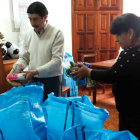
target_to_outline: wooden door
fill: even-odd
[[[96,12],[88,12],[90,13],[84,12],[78,12],[77,14],[73,15],[73,46],[74,46],[73,49],[74,62],[81,61],[81,59],[83,54],[92,54],[96,52],[96,47],[95,49],[97,37],[96,35],[97,33],[97,16]]]
[[[109,34],[110,46],[110,54],[109,59],[113,59],[117,57],[119,52],[120,47],[118,43],[116,41],[116,36],[114,35]],[[123,13],[121,12],[111,12],[110,15],[110,25],[111,23],[116,17],[121,15]],[[110,28],[109,29],[110,31]]]
[[[85,11],[83,10],[87,11],[85,10],[90,10],[94,11],[97,7],[96,3],[94,1],[96,0],[74,0],[73,2],[72,0],[73,10],[76,11],[81,11],[79,10]]]
[[[97,0],[97,10],[113,10],[122,11],[122,0]]]
[[[122,0],[72,0],[72,51],[74,59],[75,62],[80,61],[84,53],[85,54],[97,54],[96,62],[97,61],[98,61],[110,59],[115,59],[118,54],[119,47],[115,42],[115,36],[110,35],[110,26],[111,22],[114,18],[122,13]]]
[[[118,53],[119,47],[118,43],[115,42],[115,36],[110,34],[110,25],[113,19],[121,14],[115,11],[101,11],[99,12],[98,13],[98,28],[97,39],[98,37],[97,42],[98,40],[97,47],[98,51],[97,55],[98,57],[98,61],[102,61],[110,59],[113,59],[117,57]]]

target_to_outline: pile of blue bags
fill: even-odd
[[[36,83],[28,84],[19,87],[15,87],[8,91],[0,95],[0,140],[119,140],[134,140],[138,139],[128,131],[115,131],[103,129],[104,122],[108,119],[109,115],[106,109],[96,107],[90,102],[89,98],[85,95],[81,97],[55,97],[53,93],[50,93],[47,100],[43,103],[43,85],[40,83]]]

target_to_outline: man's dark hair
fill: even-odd
[[[140,36],[140,18],[134,14],[130,13],[125,13],[127,14],[124,14],[120,16],[113,20],[113,22],[111,24],[110,29],[110,33],[113,34],[119,35],[124,32],[128,32],[129,29],[133,29],[135,32],[135,36],[138,37]]]
[[[46,7],[43,3],[36,1],[38,2],[34,2],[30,4],[27,10],[27,13],[30,14],[37,14],[43,18],[44,16],[48,15],[48,11]]]

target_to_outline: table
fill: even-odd
[[[67,97],[70,97],[70,87],[68,87],[62,86],[62,94],[66,94],[67,92]]]
[[[112,59],[110,60],[102,61],[93,63],[89,63],[91,64],[91,68],[96,69],[104,69],[102,70],[109,69],[111,67],[113,67],[111,66],[115,63],[116,59]]]
[[[104,70],[108,69],[112,67],[116,60],[117,59],[113,59],[109,60],[103,61],[93,63],[89,63],[91,64],[90,68],[95,69]],[[93,88],[93,104],[96,104],[96,86],[97,82],[95,82],[95,86]],[[105,85],[103,85],[103,93],[105,89]]]

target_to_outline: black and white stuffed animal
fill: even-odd
[[[7,48],[7,54],[8,54],[10,58],[15,59],[17,59],[19,56],[19,50],[16,45],[11,43],[12,42],[6,42],[5,45]]]
[[[4,44],[1,48],[2,50],[2,58],[4,59],[7,53],[7,48]]]

